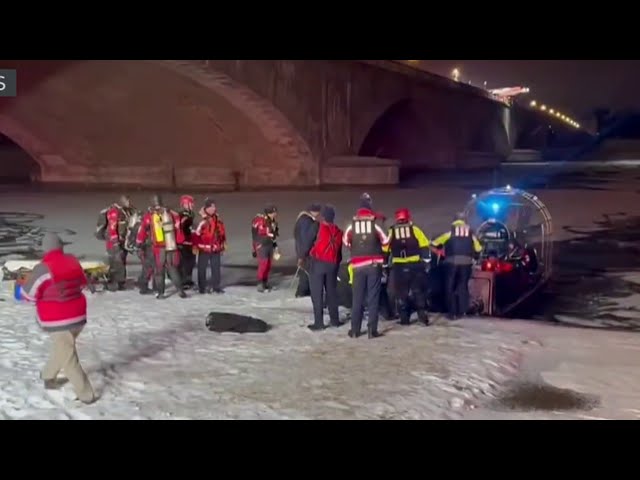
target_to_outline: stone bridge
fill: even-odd
[[[314,187],[330,184],[377,184],[398,182],[398,168],[445,169],[491,167],[507,157],[518,142],[534,145],[545,141],[544,131],[532,117],[491,99],[486,92],[390,61],[272,60],[131,61],[8,61],[0,61],[1,68],[18,68],[18,96],[12,99],[0,98],[0,133],[22,147],[35,161],[32,176],[48,183],[131,185],[168,188],[197,187],[209,188]]]

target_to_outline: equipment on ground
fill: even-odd
[[[8,260],[2,267],[2,276],[3,280],[12,280],[17,284],[21,285],[25,283],[28,276],[35,267],[41,261],[37,260]],[[108,280],[109,267],[107,263],[96,261],[81,261],[80,264],[87,277],[88,283],[87,288],[93,293],[95,293],[95,284],[101,282],[106,283]]]
[[[237,314],[225,312],[210,312],[206,318],[205,325],[208,330],[219,333],[236,333],[240,334],[249,333],[267,333],[272,327],[264,321],[253,317]]]

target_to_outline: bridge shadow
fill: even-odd
[[[398,161],[400,169],[400,179],[405,178],[414,171],[424,171],[436,167],[439,163],[455,161],[451,153],[465,148],[456,144],[457,137],[453,131],[456,127],[454,118],[441,118],[426,102],[414,99],[403,99],[390,106],[375,122],[367,134],[357,154],[362,157],[372,157]]]

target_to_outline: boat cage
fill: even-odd
[[[515,242],[526,248],[533,248],[537,254],[538,272],[544,280],[548,279],[552,275],[553,235],[553,228],[551,216],[547,208],[537,196],[523,190],[508,186],[497,188],[472,196],[464,211],[467,221],[483,244],[484,252],[488,249],[498,249],[500,244],[506,245],[510,242]]]

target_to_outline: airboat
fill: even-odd
[[[477,314],[491,316],[507,316],[539,292],[549,281],[553,273],[553,225],[549,210],[537,196],[523,190],[508,186],[500,188],[495,188],[473,196],[464,209],[467,221],[484,247],[474,267],[469,285],[472,309]]]

